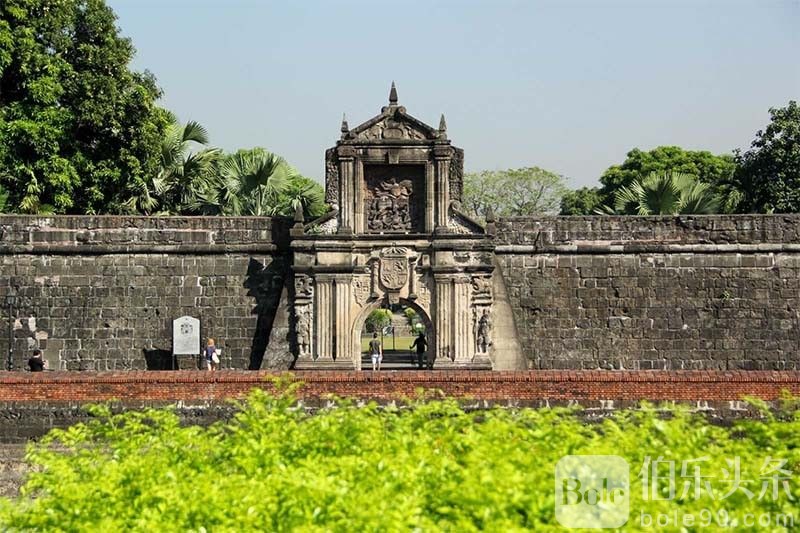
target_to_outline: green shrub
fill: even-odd
[[[723,500],[689,496],[668,501],[644,501],[639,470],[648,457],[680,462],[705,457],[704,472],[713,474],[718,487],[727,458],[741,457],[741,479],[760,480],[762,462],[768,457],[785,459],[793,474],[798,470],[800,425],[796,414],[723,426],[711,425],[702,417],[678,410],[667,414],[651,409],[619,412],[598,423],[585,423],[574,412],[563,409],[498,409],[467,412],[452,400],[411,403],[401,408],[357,407],[347,401],[309,415],[289,393],[275,397],[254,390],[232,420],[205,428],[180,425],[178,416],[168,410],[146,410],[112,414],[107,406],[93,407],[94,420],[52,432],[28,450],[27,460],[35,467],[18,501],[0,501],[0,530],[83,531],[480,531],[560,530],[554,514],[554,465],[566,454],[617,454],[631,464],[631,519],[625,528],[637,531],[636,512],[700,512],[704,509],[734,513],[793,513],[799,493],[795,480],[791,480],[792,501],[783,493],[778,500],[750,498],[738,492]]]

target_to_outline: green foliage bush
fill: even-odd
[[[35,467],[18,501],[0,501],[0,530],[83,531],[510,531],[559,529],[554,513],[553,466],[566,454],[617,454],[627,459],[631,466],[631,530],[638,530],[633,517],[639,508],[650,512],[698,512],[701,508],[728,509],[731,513],[794,512],[800,493],[794,479],[791,486],[794,499],[749,499],[739,492],[722,501],[686,498],[675,501],[644,501],[637,471],[648,456],[662,456],[678,461],[707,457],[718,476],[726,458],[741,457],[742,479],[757,479],[764,457],[784,458],[796,473],[799,457],[800,418],[793,414],[783,419],[737,422],[729,426],[710,425],[704,417],[676,411],[667,416],[651,409],[620,412],[598,423],[585,423],[573,412],[561,409],[500,409],[466,412],[452,400],[413,403],[402,408],[356,407],[346,401],[309,415],[289,393],[275,397],[255,390],[232,420],[209,427],[183,426],[170,410],[149,410],[112,414],[108,407],[94,407],[95,420],[63,430],[55,430],[29,449],[27,458]]]

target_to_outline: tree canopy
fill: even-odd
[[[161,138],[168,123],[168,114],[156,105],[160,92],[151,74],[130,71],[129,64],[135,52],[130,40],[120,36],[113,11],[101,0],[5,0],[0,7],[0,182],[9,192],[9,209],[25,212],[83,213],[128,211],[132,207],[126,200],[158,171]]]
[[[558,174],[536,167],[525,168],[465,174],[464,178],[463,207],[466,213],[482,220],[490,208],[495,215],[508,216],[543,214],[552,214],[557,211],[562,197],[566,191],[564,178]]]
[[[772,211],[782,213],[791,213],[800,212],[800,108],[795,101],[791,101],[785,108],[770,108],[770,122],[764,130],[759,130],[749,150],[743,153],[737,151],[736,160],[739,165],[733,181],[735,187],[743,193],[740,210],[744,212],[759,212]]]
[[[718,213],[721,203],[719,197],[713,193],[711,185],[698,180],[693,176],[688,174],[672,172],[652,172],[643,179],[634,181],[630,186],[624,186],[617,190],[614,196],[614,211],[619,214],[652,215],[706,214]]]

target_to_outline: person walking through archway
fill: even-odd
[[[427,365],[427,359],[426,354],[428,345],[425,336],[424,332],[420,331],[417,337],[411,345],[411,349],[416,348],[418,368],[423,370]]]
[[[382,345],[380,340],[378,340],[378,332],[373,333],[373,337],[369,344],[369,351],[371,356],[372,366],[372,371],[379,371],[382,359]]]

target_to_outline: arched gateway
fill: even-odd
[[[430,351],[436,356],[434,369],[452,367],[491,369],[492,281],[494,247],[484,228],[459,211],[463,179],[463,150],[450,145],[443,115],[438,128],[433,128],[412,117],[397,102],[397,93],[393,83],[388,106],[383,107],[380,114],[352,130],[343,119],[340,141],[326,152],[326,201],[335,207],[331,213],[307,225],[298,220],[292,230],[294,288],[293,303],[296,337],[296,369],[359,369],[361,364],[359,332],[369,312],[383,305],[402,303],[414,307],[428,324]]]

